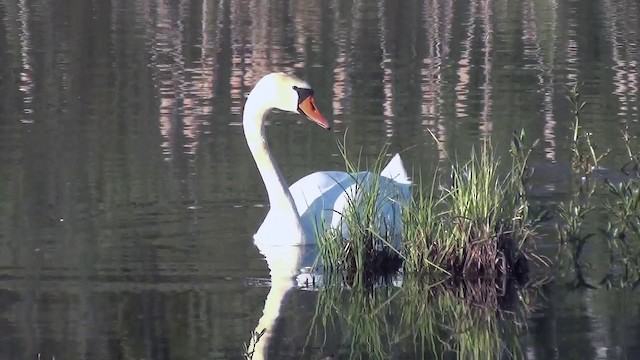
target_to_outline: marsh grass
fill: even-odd
[[[581,117],[586,104],[581,100],[579,84],[569,90],[567,95],[572,107],[574,119],[570,141],[570,147],[572,151],[572,171],[574,190],[570,198],[559,205],[557,213],[559,220],[556,225],[560,244],[557,262],[560,269],[566,269],[568,264],[575,277],[571,282],[575,287],[596,288],[593,284],[587,282],[584,273],[589,264],[582,257],[592,240],[605,240],[609,251],[608,257],[610,270],[598,284],[608,287],[637,287],[640,283],[640,186],[640,152],[632,141],[627,127],[620,132],[625,146],[627,160],[620,169],[620,173],[615,175],[616,183],[608,179],[606,174],[614,173],[614,169],[605,172],[604,181],[595,176],[595,170],[605,170],[598,165],[611,151],[599,152],[589,132],[585,131],[581,125]],[[586,226],[592,218],[605,219],[605,224],[596,228]]]
[[[628,126],[622,131],[622,136],[625,146],[626,154],[628,157],[628,161],[622,166],[621,171],[625,174],[631,176],[636,175],[634,176],[640,177],[640,149],[633,149],[638,146],[636,141],[635,145],[637,146],[633,146],[631,140],[632,137],[630,136]]]
[[[606,185],[609,190],[609,196],[604,206],[608,215],[608,220],[601,232],[608,244],[610,269],[619,269],[608,274],[599,282],[608,287],[623,287],[630,286],[634,289],[640,285],[640,181],[634,179],[616,184],[606,181]]]
[[[570,147],[572,154],[572,168],[574,172],[584,175],[591,174],[594,170],[599,169],[599,162],[610,153],[611,149],[608,149],[598,154],[597,145],[592,142],[592,134],[582,130],[581,121],[581,115],[587,103],[581,100],[581,84],[576,83],[573,87],[569,89],[566,96],[571,105],[573,114],[572,135],[570,142]]]
[[[345,213],[341,214],[343,221],[342,227],[327,230],[318,234],[318,246],[323,268],[329,272],[342,272],[350,283],[359,279],[355,274],[365,274],[364,280],[369,281],[381,274],[385,274],[398,270],[402,263],[401,254],[393,243],[391,233],[379,233],[380,225],[385,223],[385,219],[380,217],[379,210],[392,201],[390,196],[376,196],[380,191],[380,178],[373,176],[362,177],[357,175],[362,165],[362,157],[359,153],[356,162],[350,160],[345,146],[340,145],[340,150],[348,173],[352,174],[355,185],[347,189],[342,189],[348,193]],[[386,164],[386,146],[370,166],[365,164],[366,168],[373,174],[379,174]],[[394,230],[389,225],[390,231]]]
[[[326,272],[338,271],[353,279],[355,273],[365,273],[374,277],[402,267],[406,273],[437,273],[456,276],[480,276],[513,275],[526,279],[530,257],[527,246],[537,224],[543,217],[542,212],[533,217],[526,195],[527,182],[532,174],[527,165],[531,147],[525,147],[525,135],[523,131],[513,137],[510,153],[511,157],[510,170],[504,174],[500,173],[500,161],[487,141],[479,150],[473,150],[468,161],[450,160],[450,169],[438,168],[430,182],[424,183],[421,176],[414,182],[411,199],[402,209],[402,237],[399,241],[388,234],[376,231],[381,220],[377,217],[378,211],[389,199],[377,195],[380,188],[379,177],[371,177],[356,186],[356,195],[350,197],[343,217],[349,236],[345,237],[342,230],[331,230],[320,234],[318,242],[321,261]],[[361,157],[354,164],[341,146],[347,172],[358,173],[361,163]],[[386,159],[384,150],[369,169],[376,174],[382,169]]]
[[[543,213],[534,218],[530,216],[530,205],[526,197],[526,186],[531,174],[526,165],[531,149],[524,147],[525,134],[514,134],[511,146],[511,168],[506,174],[500,175],[500,159],[495,156],[493,148],[486,141],[479,151],[472,150],[470,159],[466,162],[451,161],[451,184],[447,187],[442,185],[441,177],[437,189],[434,182],[430,184],[428,192],[418,190],[416,198],[409,206],[404,217],[405,251],[408,261],[404,268],[414,271],[426,269],[423,263],[425,256],[438,267],[453,275],[477,276],[494,275],[511,275],[524,276],[527,272],[527,255],[525,247]]]

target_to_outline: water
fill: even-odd
[[[258,78],[272,71],[287,71],[303,77],[315,87],[317,105],[335,123],[331,134],[292,114],[271,114],[267,137],[285,176],[291,182],[315,170],[342,168],[336,141],[346,137],[348,149],[373,157],[388,142],[391,151],[404,150],[405,166],[427,169],[445,162],[445,151],[465,154],[489,135],[501,152],[505,150],[513,131],[525,127],[530,138],[541,138],[541,146],[531,159],[537,170],[533,197],[550,207],[567,197],[571,190],[568,142],[572,114],[564,97],[567,84],[584,81],[583,94],[589,105],[582,125],[594,134],[600,149],[613,149],[603,166],[614,172],[625,161],[620,131],[625,125],[638,141],[638,4],[633,1],[489,0],[260,2],[244,0],[174,1],[52,1],[2,0],[0,8],[0,355],[8,359],[237,359],[261,317],[271,283],[267,262],[250,238],[268,210],[266,194],[239,127],[244,98]],[[520,335],[523,356],[530,359],[566,358],[633,359],[640,353],[637,293],[629,290],[570,290],[558,279],[545,287],[542,306],[528,316],[528,331]],[[294,359],[347,354],[349,341],[335,335],[323,349],[318,341],[304,347],[319,293],[292,290],[280,315],[270,353],[272,359]],[[602,274],[602,244],[597,243],[586,252],[593,269],[587,276],[596,284]],[[539,245],[546,253],[554,253],[553,227],[549,224]],[[441,141],[436,145],[429,130]]]

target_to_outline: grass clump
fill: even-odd
[[[500,162],[495,156],[491,147],[486,142],[479,152],[472,151],[470,160],[464,163],[452,162],[450,186],[436,186],[436,179],[431,184],[428,191],[418,190],[416,198],[407,209],[404,224],[406,264],[404,268],[414,271],[423,271],[426,267],[425,259],[451,274],[468,276],[499,275],[511,275],[524,276],[527,272],[526,254],[523,246],[531,236],[535,223],[529,216],[529,205],[526,197],[525,190],[529,175],[526,165],[530,150],[523,148],[524,132],[514,137],[511,150],[512,162],[510,171],[502,177],[499,172]]]
[[[592,240],[605,240],[608,247],[609,272],[598,283],[610,287],[637,287],[640,283],[640,210],[640,154],[634,145],[628,127],[621,131],[623,141],[628,159],[619,170],[600,167],[601,161],[610,154],[610,150],[599,153],[590,133],[584,130],[581,117],[586,104],[581,99],[580,88],[577,84],[568,91],[567,97],[572,107],[574,119],[570,141],[573,183],[574,190],[571,198],[559,204],[557,229],[560,245],[557,262],[563,270],[568,263],[575,277],[571,284],[576,287],[595,288],[594,284],[588,283],[584,274],[586,262],[583,257]],[[591,219],[605,219],[604,225],[589,226]]]
[[[526,186],[531,173],[526,165],[531,149],[524,147],[525,133],[514,134],[511,146],[511,167],[505,175],[500,175],[500,160],[486,141],[479,151],[472,151],[470,160],[466,162],[451,161],[451,167],[448,173],[449,184],[445,184],[443,172],[438,170],[432,180],[424,186],[422,178],[413,184],[412,197],[401,209],[402,224],[401,239],[393,238],[393,231],[379,232],[381,222],[389,220],[378,218],[379,211],[390,203],[393,194],[379,194],[380,190],[387,188],[383,178],[375,176],[356,180],[355,195],[350,195],[344,216],[344,224],[350,236],[344,236],[344,230],[330,230],[319,237],[320,257],[326,270],[349,274],[363,272],[374,275],[403,267],[406,272],[428,273],[435,272],[458,276],[515,275],[524,279],[528,271],[526,244],[541,216],[532,217],[526,194]],[[359,165],[350,162],[344,150],[343,155],[349,172],[356,173]],[[372,172],[378,174],[386,157],[381,156],[375,161]]]
[[[386,148],[381,152],[372,165],[369,173],[359,171],[361,164],[361,153],[356,162],[349,161],[346,148],[341,145],[340,149],[345,162],[347,171],[351,174],[354,184],[344,189],[346,196],[346,204],[344,214],[337,214],[343,217],[340,227],[330,229],[319,234],[318,239],[319,252],[323,268],[329,272],[339,272],[345,275],[345,279],[350,285],[360,277],[355,274],[364,274],[363,279],[370,283],[379,276],[398,270],[402,263],[401,255],[393,239],[394,225],[389,223],[389,218],[381,215],[385,210],[395,207],[394,199],[402,190],[392,186],[388,187],[391,182],[374,175],[380,173],[384,167],[386,159],[384,155]],[[397,216],[401,216],[402,212],[398,211]]]
[[[609,252],[609,264],[612,271],[603,278],[600,283],[608,287],[621,287],[630,286],[634,289],[640,285],[640,181],[634,179],[616,184],[609,181],[605,182],[610,194],[604,206],[608,218],[605,228],[600,230],[607,241]]]

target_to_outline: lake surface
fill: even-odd
[[[613,178],[626,159],[620,132],[626,125],[636,143],[640,134],[638,88],[640,6],[635,0],[465,0],[387,1],[113,0],[0,0],[0,357],[8,359],[237,359],[260,319],[271,287],[270,268],[251,238],[268,210],[266,193],[242,134],[241,115],[244,99],[258,78],[272,71],[289,71],[307,80],[315,89],[317,106],[334,124],[330,133],[293,114],[270,114],[267,132],[272,150],[289,182],[317,170],[344,169],[336,142],[346,138],[348,150],[372,160],[387,143],[392,151],[401,151],[406,168],[427,171],[446,164],[446,153],[466,155],[488,137],[504,155],[514,130],[526,129],[529,139],[541,139],[531,161],[536,170],[531,197],[550,209],[572,193],[569,141],[572,113],[565,97],[567,86],[583,81],[584,128],[593,133],[599,149],[612,149],[604,164]],[[571,289],[559,274],[555,274],[526,320],[528,327],[518,335],[522,356],[528,359],[632,359],[640,356],[640,304],[638,293],[629,289]],[[319,296],[317,291],[293,290],[281,310],[270,348],[270,359],[323,359],[333,353],[338,358],[349,357],[349,331],[305,344]],[[593,240],[584,257],[591,266],[584,275],[596,285],[606,269],[602,241]],[[552,223],[543,224],[538,249],[553,256],[558,240]]]

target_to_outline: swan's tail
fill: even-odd
[[[407,175],[406,171],[403,165],[402,158],[401,160],[400,154],[396,154],[387,165],[381,172],[380,175],[391,179],[399,183],[410,184],[411,182]]]

